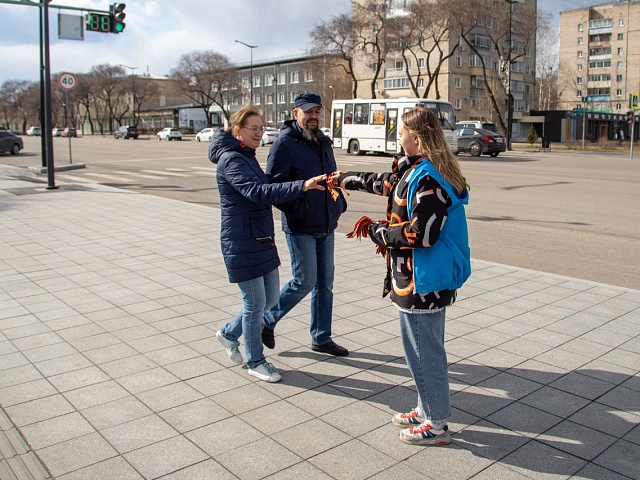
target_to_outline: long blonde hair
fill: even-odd
[[[259,116],[262,120],[263,116],[261,110],[252,104],[247,105],[243,106],[235,112],[231,117],[229,127],[225,130],[229,133],[235,136],[240,128],[243,127],[247,119],[253,116]]]
[[[462,193],[469,187],[461,171],[459,163],[446,141],[439,119],[434,112],[427,108],[420,106],[403,114],[401,118],[407,132],[417,140],[419,154],[426,156],[444,178],[452,184],[458,193]]]

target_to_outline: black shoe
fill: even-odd
[[[262,342],[264,346],[270,349],[274,349],[275,346],[274,329],[268,327],[263,325],[262,331],[261,334]]]
[[[324,344],[320,345],[311,345],[311,349],[314,351],[325,353],[336,356],[348,356],[349,352],[347,349],[337,344],[332,340]]]

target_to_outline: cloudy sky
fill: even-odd
[[[58,40],[57,13],[81,15],[81,12],[50,8],[51,73],[65,72],[87,72],[92,66],[106,63],[114,65],[121,64],[137,67],[136,74],[167,75],[182,54],[196,50],[211,50],[227,55],[233,63],[250,62],[250,49],[234,41],[239,40],[259,47],[253,50],[253,61],[302,54],[308,46],[309,33],[316,24],[337,14],[350,12],[351,0],[130,0],[125,10],[127,27],[123,33],[119,35],[85,32],[85,41]],[[39,76],[39,15],[36,7],[0,3],[0,85],[8,79],[37,80]],[[538,6],[553,13],[556,20],[559,11],[590,5],[598,1],[576,0],[538,0]],[[108,10],[111,0],[53,0],[53,4],[101,10]]]

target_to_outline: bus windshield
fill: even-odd
[[[440,119],[442,127],[452,130],[456,130],[455,123],[455,117],[452,106],[447,103],[443,103],[421,102],[420,105],[425,107],[433,111]]]

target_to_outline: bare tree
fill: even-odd
[[[354,27],[354,23],[351,17],[345,14],[341,14],[331,18],[326,22],[322,22],[314,27],[311,33],[312,46],[311,51],[311,55],[321,55],[327,59],[328,66],[340,68],[351,79],[352,85],[352,98],[357,97],[357,90],[358,82],[354,70],[354,52],[355,48]]]
[[[39,111],[37,104],[30,100],[32,92],[33,83],[25,80],[6,80],[0,88],[0,99],[3,105],[3,113],[5,117],[5,122],[8,126],[12,123],[20,123],[22,132],[26,131],[26,126],[28,122],[37,120]]]
[[[558,38],[555,32],[550,28],[551,14],[543,10],[538,10],[539,19],[537,36],[536,51],[537,105],[537,110],[553,110],[558,109],[559,97],[559,76]]]
[[[359,51],[359,60],[364,62],[366,68],[370,68],[373,72],[373,76],[370,81],[370,94],[373,99],[377,98],[377,91],[376,87],[377,81],[380,76],[385,65],[385,59],[387,52],[388,44],[387,37],[387,28],[386,5],[373,0],[367,0],[364,4],[356,3],[353,4],[353,14],[354,40],[355,46]]]
[[[488,98],[494,118],[507,137],[511,137],[511,125],[507,125],[514,108],[513,91],[510,87],[512,70],[523,66],[522,58],[530,54],[535,45],[537,26],[537,15],[532,2],[525,3],[490,0],[469,0],[458,13],[458,28],[461,39],[475,55],[474,60],[475,66],[481,68],[484,88]],[[499,99],[506,98],[508,90],[512,96],[508,104],[512,107],[509,113],[504,102]],[[495,51],[499,59],[496,65],[491,55],[490,51]],[[496,67],[501,82],[494,82]],[[511,15],[509,9],[513,9]]]
[[[231,64],[227,56],[213,51],[195,51],[180,56],[177,67],[171,70],[171,76],[177,84],[179,89],[192,100],[195,104],[203,109],[207,118],[207,125],[211,126],[209,111],[213,104],[218,106],[228,121],[230,117],[230,104],[233,96],[233,92],[239,84],[239,77],[237,71]]]
[[[90,71],[96,83],[95,90],[96,97],[103,102],[104,108],[104,114],[100,123],[101,131],[104,135],[105,126],[110,133],[114,130],[115,124],[117,121],[119,126],[123,116],[129,110],[123,95],[123,81],[126,76],[125,70],[119,66],[114,66],[107,64],[101,65],[93,66]]]

